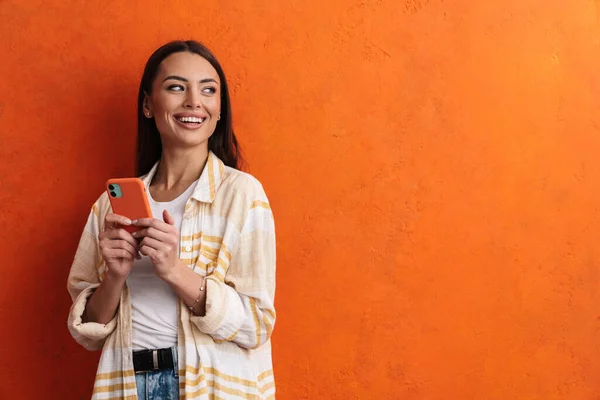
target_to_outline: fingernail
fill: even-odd
[[[128,219],[125,219],[124,223],[126,224],[124,225],[131,225],[132,223],[132,221]]]
[[[134,237],[137,237],[138,235],[138,231],[136,231],[132,233],[133,238]]]
[[[137,219],[129,222],[132,224],[135,224],[139,221]]]

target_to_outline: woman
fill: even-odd
[[[207,48],[195,41],[175,41],[162,46],[148,59],[141,82],[138,99],[138,140],[137,169],[145,185],[154,218],[132,221],[111,212],[108,196],[104,192],[92,207],[68,279],[68,289],[73,301],[68,321],[70,332],[78,343],[91,350],[103,348],[97,372],[92,399],[130,398],[153,399],[274,398],[275,390],[272,368],[270,338],[275,320],[274,300],[275,280],[275,241],[273,219],[267,198],[259,182],[239,169],[239,146],[233,131],[227,82],[220,64]],[[132,224],[140,229],[132,235],[121,228]]]

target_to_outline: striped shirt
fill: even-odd
[[[275,237],[273,217],[268,200],[260,183],[250,175],[224,165],[211,151],[198,183],[186,205],[180,233],[180,259],[198,274],[206,277],[207,295],[205,316],[194,316],[180,299],[178,306],[178,362],[181,399],[275,399],[275,387],[272,366],[270,338],[275,321],[274,297],[275,287]],[[104,192],[93,206],[80,240],[67,282],[67,287],[73,301],[68,320],[68,327],[75,340],[89,350],[102,349],[91,399],[138,399],[132,359],[131,299],[127,286],[123,289],[117,314],[107,325],[91,322],[82,323],[82,317],[87,301],[103,279],[106,268],[99,249],[98,234],[102,231],[106,214],[111,211],[108,195]],[[157,170],[157,164],[142,179],[147,186]]]

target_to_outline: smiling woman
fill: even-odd
[[[103,194],[92,207],[68,279],[68,289],[74,302],[69,315],[69,328],[75,340],[90,350],[103,348],[96,377],[92,399],[172,399],[245,398],[262,399],[274,398],[275,387],[272,369],[270,338],[275,321],[274,299],[275,283],[275,239],[273,218],[268,200],[261,185],[255,178],[239,170],[240,156],[238,143],[233,131],[227,82],[220,64],[208,49],[194,41],[176,41],[159,48],[148,60],[139,89],[137,170],[142,180],[154,218],[145,218],[132,221],[125,216],[113,214],[107,194]],[[133,225],[138,229],[132,233],[122,228]]]

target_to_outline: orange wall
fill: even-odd
[[[278,322],[274,337],[274,359],[279,399],[597,399],[600,395],[600,187],[600,14],[598,1],[518,0],[404,0],[168,2],[107,0],[92,8],[75,1],[5,0],[0,2],[0,388],[0,398],[33,399],[43,390],[51,400],[88,398],[98,356],[75,345],[64,324],[70,302],[64,284],[87,213],[107,177],[132,174],[135,137],[135,97],[143,63],[155,47],[173,38],[197,38],[207,43],[220,57],[232,84],[235,122],[253,173],[264,183],[273,205],[278,231]]]

